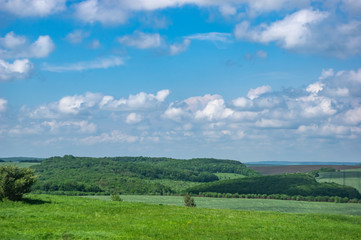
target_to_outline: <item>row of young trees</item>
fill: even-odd
[[[325,202],[348,203],[361,203],[361,199],[359,199],[355,198],[351,199],[347,197],[331,196],[303,196],[299,195],[295,196],[292,196],[284,194],[242,194],[234,193],[236,194],[226,193],[206,192],[202,192],[196,195],[199,197],[203,197],[224,198],[234,198],[257,199],[270,199],[287,200],[302,201]]]

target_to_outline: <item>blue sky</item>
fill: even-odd
[[[209,157],[235,159],[243,162],[284,160],[291,161],[346,161],[361,162],[361,2],[357,0],[303,0],[299,1],[279,0],[252,1],[248,0],[88,0],[81,1],[51,0],[0,0],[0,157],[19,156],[45,157],[69,154],[80,156],[161,156],[178,158]]]

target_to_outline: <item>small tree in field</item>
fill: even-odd
[[[36,181],[38,177],[34,175],[34,171],[29,168],[21,168],[14,166],[0,166],[0,200],[4,198],[14,201],[18,201],[22,199],[23,194],[30,192],[31,187]]]
[[[187,193],[184,197],[184,205],[187,207],[196,207],[196,202],[195,204],[194,198],[193,198],[188,194]]]

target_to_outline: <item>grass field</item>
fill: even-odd
[[[23,162],[0,162],[0,166],[14,165],[22,168],[30,167],[31,166],[41,164],[39,163]]]
[[[356,188],[361,194],[361,173],[358,169],[355,169],[351,170],[346,170],[338,172],[326,172],[320,173],[320,177],[316,178],[318,182],[334,182],[339,184],[342,185],[350,186]]]
[[[208,208],[227,209],[253,211],[271,211],[287,213],[322,213],[333,214],[356,215],[361,215],[361,204],[348,203],[342,204],[319,202],[293,201],[265,199],[244,199],[222,198],[214,198],[196,197],[194,198],[198,208]],[[154,204],[159,204],[183,206],[184,204],[182,196],[157,196],[135,195],[121,195],[121,197],[124,201],[131,202],[140,202]],[[110,201],[110,196],[87,196],[87,198],[92,198]]]
[[[290,214],[275,212],[257,212],[221,209],[190,208],[174,206],[139,203],[106,201],[76,197],[41,195],[30,195],[30,199],[26,202],[0,202],[0,239],[119,239],[361,239],[361,216],[354,216],[319,214]]]
[[[220,180],[233,179],[237,178],[241,178],[246,177],[245,175],[233,173],[215,173],[215,174],[219,179]]]

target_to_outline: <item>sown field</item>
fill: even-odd
[[[246,177],[245,175],[233,173],[215,173],[215,175],[220,179],[218,180],[234,179],[238,178],[242,178]]]
[[[324,213],[331,214],[354,215],[361,215],[361,204],[347,203],[335,203],[317,202],[295,201],[282,200],[262,199],[245,199],[223,198],[194,197],[196,203],[198,208],[208,208],[227,209],[253,211],[271,211],[287,213]],[[135,195],[121,195],[122,199],[127,202],[140,202],[154,204],[159,204],[183,206],[184,204],[182,196],[157,196]],[[100,199],[110,201],[110,196],[87,196],[86,198]]]
[[[252,166],[248,167],[250,168],[257,171],[263,175],[274,175],[288,173],[305,173],[322,168],[333,168],[337,170],[342,170],[351,169],[349,170],[360,169],[361,171],[361,166],[359,165],[308,165],[289,165],[285,166]]]
[[[361,239],[361,216],[354,216],[319,214],[290,214],[275,212],[257,212],[221,209],[187,208],[185,207],[139,203],[106,201],[76,197],[41,195],[30,195],[30,199],[26,202],[0,202],[0,239],[133,239]]]
[[[38,165],[41,163],[25,162],[0,162],[0,166],[14,165],[18,167],[24,168],[36,165]]]
[[[319,173],[319,177],[316,178],[318,182],[334,182],[339,184],[342,185],[350,186],[356,188],[361,194],[361,171],[356,171],[344,170],[346,171],[336,172],[325,172]]]

